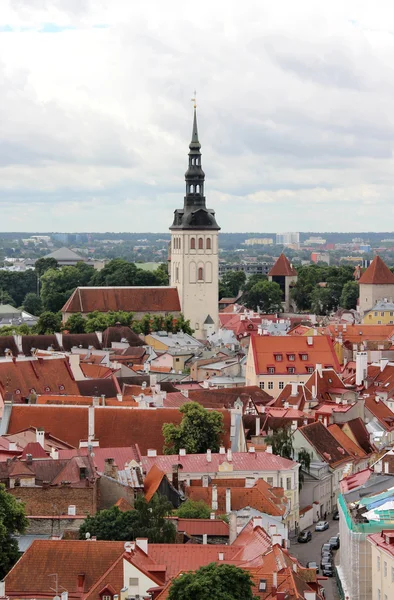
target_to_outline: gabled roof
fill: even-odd
[[[286,256],[282,253],[277,260],[269,272],[267,276],[297,276],[297,272],[294,268],[290,263]]]
[[[332,424],[327,427],[330,432],[341,445],[341,446],[345,448],[349,454],[361,459],[366,457],[367,455],[357,444],[352,441],[340,427],[336,424]]]
[[[370,397],[365,398],[365,408],[370,411],[373,415],[379,422],[383,426],[386,431],[392,431],[394,428],[394,414],[386,404],[381,400],[374,396],[373,397],[369,396]]]
[[[359,280],[359,284],[368,284],[381,285],[394,284],[394,275],[380,257],[379,255],[375,257],[370,265],[362,275]]]
[[[224,537],[229,536],[229,525],[221,519],[197,519],[180,518],[176,517],[175,520],[177,523],[177,530],[185,533],[191,536],[200,536],[204,534],[211,536],[222,536]],[[172,522],[175,518],[171,518]]]
[[[45,350],[52,349],[55,351],[60,351],[60,347],[58,343],[56,335],[52,334],[53,335],[22,335],[22,351],[25,356],[32,356],[32,350],[35,349]]]
[[[321,457],[323,461],[327,463],[332,467],[345,461],[352,461],[353,457],[336,439],[330,432],[321,422],[318,421],[301,427],[298,430],[312,446]]]
[[[88,349],[89,347],[93,347],[95,349],[101,349],[101,343],[100,343],[96,333],[89,333],[71,334],[63,333],[62,338],[62,346],[65,351],[70,352],[73,347],[80,347]]]
[[[166,313],[167,312],[178,312],[181,310],[177,287],[133,287],[123,286],[121,287],[78,287],[73,293],[62,309],[62,313],[88,313],[97,310],[101,312],[118,311],[120,310],[128,312],[141,312],[145,313],[154,312]]]
[[[19,402],[24,398],[28,398],[33,391],[37,394],[78,394],[78,387],[75,381],[67,360],[66,358],[44,359],[38,359],[4,362],[0,362],[0,393],[4,395],[8,391],[12,395],[15,402]]]
[[[103,331],[102,337],[102,341],[103,347],[107,348],[111,347],[112,342],[121,342],[122,340],[126,340],[130,347],[139,347],[144,346],[144,341],[129,327],[118,324],[112,327],[109,327]]]
[[[48,254],[43,258],[53,258],[58,261],[85,261],[85,259],[72,250],[66,247],[61,248],[56,250]]]

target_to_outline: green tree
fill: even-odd
[[[326,315],[331,312],[337,308],[336,301],[336,296],[333,292],[329,287],[315,287],[311,294],[311,309],[315,314],[320,315]]]
[[[0,483],[0,579],[3,579],[4,577],[19,558],[19,554],[18,543],[14,536],[17,534],[23,534],[28,524],[25,514],[24,504],[17,502],[13,495],[7,493],[4,485]]]
[[[64,326],[64,330],[67,330],[69,333],[74,334],[85,333],[86,320],[83,317],[81,313],[77,313],[70,316]]]
[[[220,293],[219,296],[220,298],[227,297],[236,297],[241,290],[243,289],[246,282],[246,274],[242,271],[227,271],[222,277],[219,286]]]
[[[41,296],[43,304],[45,310],[56,312],[61,309],[72,293],[78,286],[84,286],[88,285],[95,272],[93,267],[82,262],[74,266],[66,266],[59,269],[55,269],[51,268],[45,271],[41,278]]]
[[[89,314],[88,314],[85,325],[85,333],[93,333],[97,331],[104,331],[108,326],[108,322],[107,315],[98,311],[95,311]]]
[[[151,333],[151,322],[152,318],[150,314],[145,314],[142,318],[140,322],[141,332],[145,335],[147,335]]]
[[[282,294],[280,286],[277,283],[268,281],[261,281],[257,283],[246,293],[245,304],[248,308],[255,310],[258,308],[264,313],[274,313],[282,311]]]
[[[152,322],[152,331],[154,332],[163,331],[164,329],[164,317],[161,315],[154,315]]]
[[[293,438],[291,432],[289,428],[280,428],[271,435],[266,437],[266,443],[272,445],[272,453],[279,456],[292,460],[293,454]]]
[[[183,314],[182,313],[176,318],[175,323],[173,326],[173,332],[176,332],[181,331],[189,335],[193,335],[194,331],[191,327],[189,319],[185,319]]]
[[[103,269],[94,273],[91,280],[91,285],[96,286],[130,286],[137,285],[137,268],[135,264],[126,261],[122,259],[117,258],[108,262]]]
[[[120,325],[130,327],[133,321],[134,317],[134,313],[125,311],[109,311],[106,315],[106,319],[109,327],[113,327],[119,323]]]
[[[267,281],[267,276],[263,274],[259,274],[258,273],[251,275],[246,281],[246,282],[243,287],[244,292],[248,292],[252,289],[254,285],[262,281]]]
[[[40,334],[52,334],[56,332],[60,332],[61,328],[61,313],[55,313],[48,311],[44,311],[40,316],[37,323],[33,328],[35,333]]]
[[[219,600],[259,600],[253,593],[253,581],[249,572],[239,567],[233,565],[212,563],[206,566],[200,567],[197,571],[184,573],[180,576],[174,579],[171,585],[168,596],[168,600],[212,600],[213,598]]]
[[[196,518],[199,519],[206,519],[210,518],[211,509],[203,500],[195,501],[188,499],[177,509],[176,514],[179,518],[183,518],[192,519]]]
[[[356,309],[359,295],[359,284],[355,281],[348,281],[343,286],[341,295],[340,300],[340,307],[347,309]]]
[[[9,291],[1,290],[0,291],[0,304],[5,305],[9,305],[15,307],[16,307],[16,303],[12,296],[7,292]]]
[[[87,533],[101,540],[132,540],[138,537],[146,537],[152,543],[174,543],[176,535],[176,530],[173,524],[166,517],[172,513],[172,504],[163,496],[156,493],[148,504],[143,495],[136,496],[134,510],[122,512],[116,507],[100,511],[94,516],[88,516],[82,524],[79,531],[80,538],[85,539]]]
[[[183,448],[190,454],[205,453],[209,448],[214,452],[218,452],[220,445],[220,438],[224,431],[223,422],[223,414],[216,411],[209,411],[196,402],[188,402],[179,409],[183,415],[181,423],[178,425],[171,423],[165,423],[162,428],[165,443],[164,452],[167,454],[178,454],[180,449]]]
[[[36,294],[30,291],[25,297],[23,301],[23,305],[22,306],[25,311],[35,316],[39,316],[43,309],[41,298]]]
[[[168,286],[169,282],[168,265],[164,263],[163,263],[159,265],[159,266],[154,272],[154,274],[156,278],[156,285],[164,286]]]
[[[55,258],[46,258],[42,257],[35,262],[35,270],[39,278],[49,269],[56,269],[58,268],[58,264]]]
[[[25,297],[28,292],[37,292],[37,277],[34,270],[31,269],[24,272],[13,272],[2,270],[0,270],[0,291],[8,292],[14,301],[16,306],[21,306]]]

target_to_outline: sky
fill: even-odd
[[[166,231],[172,222],[173,211],[183,205],[185,171],[192,124],[192,97],[197,89],[198,120],[208,208],[215,208],[217,220],[223,231],[394,231],[394,3],[390,0],[245,0],[203,0],[192,2],[178,0],[1,0],[0,21],[0,231]]]

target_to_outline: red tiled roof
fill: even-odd
[[[156,312],[164,313],[169,312],[178,312],[181,310],[177,288],[169,287],[125,287],[78,287],[73,293],[62,309],[62,313],[87,313],[95,311],[106,312],[110,311],[143,312],[145,313]]]
[[[328,429],[330,432],[341,445],[343,447],[347,450],[349,454],[355,456],[359,458],[365,458],[367,455],[362,449],[347,436],[337,424],[328,425]]]
[[[12,394],[15,402],[21,402],[23,398],[29,397],[33,390],[38,394],[78,394],[78,387],[75,381],[66,358],[49,359],[37,359],[6,362],[0,363],[0,392],[3,396],[7,391]]]
[[[88,406],[93,404],[93,396],[69,395],[58,395],[42,394],[37,396],[37,404],[43,405],[47,404],[58,405],[83,405]]]
[[[96,468],[99,473],[104,473],[105,469],[105,460],[109,458],[114,458],[114,464],[118,466],[119,469],[122,469],[132,461],[140,462],[139,447],[134,445],[135,446],[123,447],[112,447],[107,448],[97,447],[94,448],[94,456],[92,459]],[[59,450],[59,459],[68,459],[74,456],[87,456],[89,451],[87,447],[81,447],[83,448],[68,450]]]
[[[265,452],[254,453],[242,452],[233,452],[231,464],[233,468],[233,472],[244,471],[277,471],[283,469],[291,469],[296,467],[298,463],[273,454]],[[211,462],[208,462],[206,454],[191,454],[183,456],[176,454],[176,462],[181,465],[184,473],[217,473],[220,465],[227,462],[227,454],[211,453]],[[147,471],[155,464],[163,471],[167,474],[171,474],[175,456],[171,455],[160,455],[155,457],[142,456],[142,462],[143,468]]]
[[[326,334],[330,335],[332,339],[341,338],[343,342],[358,343],[370,341],[385,341],[391,339],[394,335],[394,325],[374,325],[370,324],[350,325],[341,325],[329,324],[324,330]]]
[[[331,466],[345,461],[350,462],[354,457],[343,447],[326,427],[319,421],[300,427],[298,430],[312,446],[321,457],[326,462]]]
[[[176,518],[178,531],[184,532],[191,536],[199,536],[206,534],[209,536],[222,536],[224,537],[229,536],[229,525],[221,519],[196,519]]]
[[[126,340],[131,348],[135,348],[144,346],[144,342],[131,328],[127,326],[123,326],[118,324],[103,331],[102,338],[103,348],[110,348],[113,342],[121,342],[122,340]]]
[[[374,470],[367,468],[363,470],[344,478],[340,482],[341,493],[346,493],[354,489],[363,485],[368,481],[372,474]]]
[[[162,481],[165,476],[165,473],[159,469],[156,465],[153,465],[147,474],[144,483],[144,488],[145,498],[148,503],[157,491]]]
[[[108,367],[87,363],[81,362],[80,367],[82,371],[86,378],[107,378],[112,376],[113,370]]]
[[[362,275],[359,280],[359,284],[372,284],[379,285],[394,284],[394,275],[380,257],[379,255],[375,257],[370,265]]]
[[[21,459],[25,459],[28,454],[30,454],[34,459],[39,458],[48,458],[48,454],[47,453],[41,445],[40,443],[36,442],[29,442],[25,447],[20,457]]]
[[[386,553],[391,554],[394,559],[394,532],[391,530],[383,530],[379,533],[377,533],[368,535],[368,540],[374,545],[385,551]]]
[[[380,423],[387,431],[392,431],[394,428],[394,414],[386,404],[382,400],[376,401],[375,396],[365,398],[365,408],[369,410]]]
[[[282,253],[277,260],[267,275],[271,276],[296,276],[297,272],[292,266],[286,256]]]
[[[331,339],[327,336],[298,337],[290,336],[258,336],[251,337],[251,351],[253,352],[255,368],[257,374],[268,374],[268,367],[275,367],[275,374],[288,374],[288,368],[295,368],[295,375],[308,373],[308,367],[320,364],[324,367],[330,366],[339,371],[340,367]],[[283,360],[276,360],[276,355],[281,355]],[[289,360],[289,355],[294,355],[294,360]],[[308,357],[304,360],[301,358],[304,354]]]
[[[129,409],[106,407],[95,407],[95,436],[102,448],[111,447],[129,447],[133,444],[138,444],[144,455],[150,447],[161,453],[164,445],[164,439],[162,433],[162,427],[164,423],[180,424],[183,415],[176,409],[167,408],[149,409]],[[45,428],[44,430],[78,448],[80,440],[86,440],[88,435],[88,407],[82,406],[14,405],[11,412],[8,433],[14,433],[32,426]],[[227,448],[230,443],[229,437],[230,429],[230,415],[229,411],[223,411],[225,432],[223,440]]]

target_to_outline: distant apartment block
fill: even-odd
[[[300,241],[300,236],[299,232],[288,232],[286,233],[277,233],[276,236],[276,244],[278,245],[291,246],[295,245],[299,245]]]
[[[244,244],[249,246],[258,245],[272,245],[273,243],[273,238],[252,238],[245,240]]]

